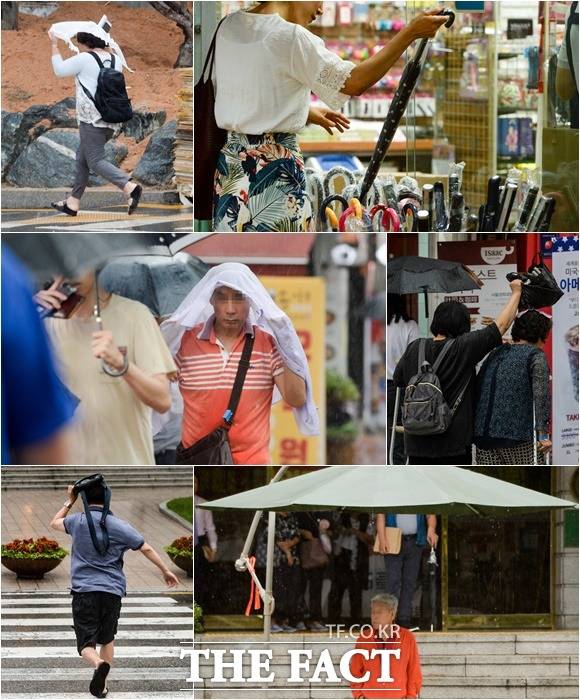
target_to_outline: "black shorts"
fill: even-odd
[[[95,648],[97,644],[102,645],[107,644],[113,641],[117,632],[118,621],[121,609],[122,598],[115,594],[100,591],[86,592],[73,592],[72,608],[73,624],[77,641],[77,648],[80,655],[85,646]]]

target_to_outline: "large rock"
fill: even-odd
[[[121,126],[121,133],[139,142],[159,128],[166,122],[166,111],[153,112],[149,112],[138,108],[133,111],[133,118]]]
[[[2,179],[4,180],[13,164],[33,139],[52,128],[59,127],[76,127],[75,100],[72,96],[52,105],[34,105],[22,112],[2,112]]]
[[[24,114],[16,112],[8,112],[2,111],[1,120],[1,129],[2,133],[1,148],[1,175],[3,180],[5,175],[18,155],[19,151],[18,145],[18,137]]]
[[[54,129],[47,133],[43,134],[29,144],[18,157],[10,169],[6,178],[11,184],[21,187],[66,187],[71,185],[74,180],[76,154],[80,141],[79,132],[75,129]],[[127,148],[110,140],[105,147],[105,152],[107,160],[119,165],[127,155]],[[94,186],[106,184],[104,179],[91,175],[89,185]]]
[[[174,174],[174,149],[177,121],[171,121],[152,134],[143,156],[132,174],[132,178],[146,185],[155,186],[170,184]]]

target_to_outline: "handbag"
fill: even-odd
[[[384,526],[384,532],[388,554],[399,554],[401,550],[402,536],[402,529],[395,527],[390,527]],[[378,531],[377,533],[372,551],[377,554],[382,554],[380,548]]]
[[[246,334],[245,342],[228,405],[223,417],[224,423],[186,449],[181,443],[177,446],[176,455],[176,465],[233,465],[234,463],[228,434],[237,409],[246,375],[250,365],[250,360],[254,342],[254,336]]]
[[[319,568],[326,566],[329,562],[329,557],[324,548],[319,538],[315,538],[311,540],[305,540],[300,543],[299,552],[301,567],[307,570]]]
[[[227,139],[227,131],[218,127],[215,118],[215,93],[212,78],[214,64],[217,33],[225,17],[218,24],[208,51],[205,63],[199,80],[194,87],[194,146],[194,218],[200,220],[208,220],[212,218],[215,172],[219,154]],[[207,80],[204,78],[209,64],[209,74]]]

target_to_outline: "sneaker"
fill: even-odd
[[[327,627],[319,622],[315,622],[310,625],[310,631],[315,632],[325,632],[327,631]]]
[[[276,624],[272,624],[271,627],[271,633],[280,633],[284,631],[283,627],[280,626]]]
[[[297,632],[297,629],[296,628],[289,625],[285,625],[282,627],[282,631],[286,633],[293,633]]]
[[[305,623],[301,621],[296,626],[296,631],[303,632],[307,630]]]

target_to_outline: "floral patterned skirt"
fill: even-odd
[[[258,136],[229,132],[228,139],[219,156],[215,178],[213,218],[213,230],[243,232],[262,231],[299,232],[309,230],[312,215],[310,202],[306,192],[306,183],[303,157],[298,145],[296,134],[282,133],[269,133]]]

